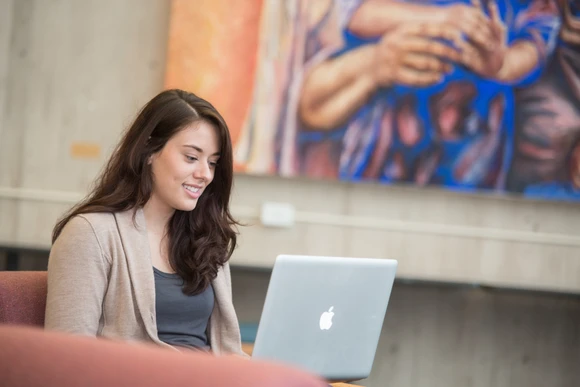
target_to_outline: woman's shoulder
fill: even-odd
[[[133,209],[119,212],[91,212],[78,214],[69,220],[66,228],[78,229],[78,232],[90,232],[95,234],[98,239],[117,239],[119,234],[120,229],[123,229],[135,227],[134,219],[138,224],[140,219],[138,210]]]
[[[118,233],[118,216],[124,213],[104,212],[89,212],[85,213],[77,214],[69,219],[63,229],[61,235],[69,237],[74,237],[89,236],[95,237],[102,242],[115,237]]]
[[[110,251],[115,248],[119,241],[119,234],[117,220],[118,213],[108,212],[89,212],[75,215],[69,219],[53,245],[53,250],[77,248],[79,253],[93,248],[102,252],[107,256],[111,255]]]
[[[116,226],[115,218],[114,213],[108,212],[90,212],[76,215],[69,220],[69,225],[81,226],[83,223],[85,226],[89,226],[96,232],[104,231],[111,228]]]

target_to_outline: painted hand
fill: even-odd
[[[491,42],[493,42],[493,37],[488,18],[482,10],[480,0],[472,0],[472,4],[455,4],[439,7],[434,16],[434,20],[441,23],[452,26],[460,30],[466,40],[478,46],[491,48]]]
[[[580,45],[580,17],[574,16],[572,11],[570,2],[564,0],[563,5],[563,22],[560,34],[561,39],[566,42],[573,45]]]
[[[461,58],[460,50],[438,40],[445,40],[453,42],[456,47],[461,47],[461,32],[453,26],[436,23],[426,24],[408,24],[386,33],[375,47],[374,70],[373,77],[378,87],[388,87],[394,84],[400,84],[419,87],[431,85],[440,81],[445,74],[451,71],[451,63],[459,63]]]
[[[570,171],[571,179],[574,189],[580,190],[580,143],[573,148],[570,159],[570,167],[569,165]]]
[[[490,36],[490,40],[483,44],[479,41],[471,40],[463,47],[462,58],[462,63],[479,75],[492,79],[497,79],[504,63],[508,48],[507,45],[507,38],[506,27],[500,17],[498,7],[494,1],[489,4],[490,17],[488,17],[481,11],[480,12],[486,19]],[[479,0],[474,0],[474,4],[478,5],[480,10],[481,6]]]

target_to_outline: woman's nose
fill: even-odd
[[[211,174],[212,172],[209,165],[206,163],[199,162],[201,163],[197,163],[196,168],[193,174],[194,178],[202,180],[207,181],[211,178]]]

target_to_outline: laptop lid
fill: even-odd
[[[276,259],[270,280],[254,346],[252,357],[286,363],[298,367],[331,381],[338,380],[360,380],[368,377],[372,367],[397,268],[397,260],[360,258],[279,255]]]

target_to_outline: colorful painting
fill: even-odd
[[[393,184],[431,185],[462,191],[513,193],[526,197],[553,200],[580,200],[580,0],[290,0],[198,1],[174,0],[172,6],[166,79],[165,86],[186,88],[212,101],[224,115],[230,127],[235,144],[236,170],[245,173]]]

